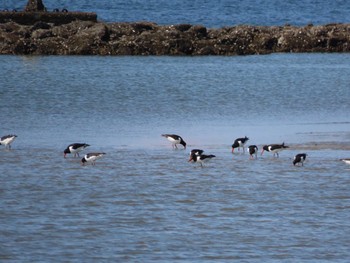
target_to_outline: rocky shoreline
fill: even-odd
[[[85,21],[77,20],[66,24],[57,24],[39,21],[31,25],[20,24],[12,21],[0,23],[0,54],[29,55],[189,55],[193,56],[202,55],[223,55],[227,56],[238,55],[267,54],[278,52],[350,52],[350,24],[307,25],[302,27],[298,27],[290,25],[280,26],[262,26],[240,25],[215,29],[197,25],[184,24],[172,25],[160,25],[150,22],[120,23],[106,23],[95,21]]]

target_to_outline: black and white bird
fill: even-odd
[[[202,155],[204,151],[205,150],[197,149],[192,149],[190,153],[190,155],[189,162],[193,161],[193,156],[195,156]]]
[[[299,163],[301,163],[301,165],[302,167],[304,162],[305,162],[307,155],[306,153],[300,153],[296,155],[295,156],[293,160],[293,164],[294,166]]]
[[[16,139],[17,135],[12,134],[10,135],[2,136],[0,139],[0,145],[5,145],[5,148],[11,149],[11,143]]]
[[[181,144],[186,150],[186,142],[183,140],[181,136],[174,134],[162,134],[162,136],[169,140],[172,144],[172,147],[178,149],[177,144]]]
[[[256,159],[257,158],[258,148],[256,145],[250,145],[249,147],[248,145],[248,150],[250,155],[250,159],[254,159],[254,154]]]
[[[81,163],[83,165],[86,163],[92,163],[90,164],[95,165],[95,161],[100,158],[104,156],[107,153],[89,153],[87,154],[82,158]]]
[[[283,141],[283,143],[281,144],[276,144],[264,145],[263,147],[263,151],[262,149],[261,156],[264,152],[265,151],[272,152],[273,154],[273,156],[275,156],[279,157],[279,152],[287,148],[289,148],[289,146],[286,146]]]
[[[74,154],[74,157],[78,156],[79,158],[79,152],[83,150],[90,145],[85,143],[74,143],[69,145],[68,145],[66,149],[64,151],[64,158],[66,158],[66,154]]]
[[[346,159],[342,159],[340,160],[346,163],[346,164],[350,164],[350,158],[344,158]]]
[[[190,153],[190,155],[194,154],[199,155],[203,154],[204,150],[200,149],[192,149]]]
[[[241,147],[242,148],[244,153],[244,147],[247,142],[250,139],[246,136],[243,138],[239,138],[235,139],[234,143],[232,145],[232,153],[233,153],[235,148],[238,148],[238,151]]]
[[[201,167],[203,167],[203,164],[209,161],[213,158],[217,156],[210,154],[212,155],[199,154],[198,156],[196,153],[192,153],[190,157],[189,162],[194,161],[192,162],[197,162],[201,164]]]

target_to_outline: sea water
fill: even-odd
[[[350,100],[350,67],[348,54],[274,54],[265,56],[197,57],[5,56],[0,57],[0,87],[1,136],[13,133],[18,135],[10,150],[0,147],[0,242],[0,258],[4,261],[36,261],[102,262],[119,261],[144,262],[150,261],[230,262],[234,260],[254,262],[307,261],[345,262],[349,261],[350,223],[349,166],[339,160],[349,157],[350,122],[349,118]],[[232,155],[231,148],[234,139],[245,136],[251,139],[246,143],[259,146],[259,158],[251,160],[248,153],[236,150]],[[188,163],[189,152],[194,147],[217,156],[203,167],[195,163]],[[77,159],[70,155],[64,160],[63,151],[67,145],[75,142],[84,142],[91,145]],[[268,153],[260,154],[263,144],[283,142],[289,147],[277,158]],[[161,133],[175,133],[181,135],[187,143],[187,149],[174,149]],[[106,156],[92,165],[81,166],[80,160],[86,152],[105,152]],[[295,153],[305,152],[309,155],[303,167],[293,166],[292,161]]]

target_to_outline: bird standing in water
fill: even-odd
[[[203,163],[205,163],[209,161],[213,158],[217,156],[210,154],[212,155],[198,154],[198,152],[193,151],[193,152],[191,151],[190,159],[187,161],[191,162],[191,161],[200,163],[201,165],[201,167],[203,167]]]
[[[91,145],[84,143],[74,143],[69,145],[68,145],[66,149],[64,151],[64,158],[66,158],[66,154],[74,154],[74,157],[78,156],[79,158],[79,152],[86,148],[87,147]]]
[[[186,148],[186,143],[182,138],[181,136],[174,134],[162,134],[162,136],[169,140],[172,144],[172,147],[178,149],[177,144],[181,144],[184,148],[185,150]]]
[[[250,139],[246,136],[243,138],[239,138],[235,139],[234,143],[232,145],[232,153],[233,153],[235,148],[238,148],[238,151],[241,147],[243,149],[243,153],[245,151],[244,147],[247,142]]]
[[[100,158],[104,156],[107,153],[89,153],[87,154],[82,158],[81,163],[83,166],[85,163],[89,163],[89,162],[93,165],[95,165],[95,161]]]
[[[11,149],[11,144],[17,137],[17,135],[12,134],[10,135],[2,136],[0,139],[0,145],[5,145],[5,149],[8,148],[6,149]]]
[[[261,156],[264,152],[265,151],[272,152],[273,154],[273,156],[279,157],[279,152],[287,148],[289,148],[289,146],[285,146],[284,142],[281,144],[276,144],[264,145],[263,147],[263,151],[262,149]]]
[[[258,147],[255,145],[250,145],[249,147],[248,145],[248,150],[250,155],[250,159],[254,159],[254,155],[255,155],[255,159],[257,159]]]
[[[293,160],[293,164],[294,166],[299,163],[301,163],[301,165],[302,167],[305,160],[306,160],[307,154],[304,153],[300,153],[296,155],[295,156]]]

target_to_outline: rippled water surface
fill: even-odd
[[[146,261],[229,262],[235,260],[247,262],[314,261],[348,262],[350,258],[348,247],[350,240],[350,205],[349,184],[350,166],[339,160],[349,157],[350,127],[349,123],[350,79],[349,55],[329,54],[277,54],[266,56],[232,57],[24,57],[0,56],[0,87],[1,135],[12,133],[19,135],[10,151],[0,147],[0,242],[0,257],[2,261],[35,262],[60,261],[77,262]],[[267,153],[251,161],[248,154],[237,150],[232,155],[230,147],[234,139],[245,135],[250,138],[248,144],[255,144],[261,149],[263,144],[284,142],[291,147],[281,153],[278,159]],[[63,149],[71,142],[85,142],[92,145],[83,152],[102,151],[107,154],[94,165],[80,166],[80,158],[63,158]],[[217,157],[203,167],[186,161],[191,148],[200,148]],[[188,144],[187,149],[173,150],[169,142],[159,135],[173,132],[182,135]],[[309,153],[307,161],[302,168],[292,165],[292,157],[301,151]]]
[[[211,28],[216,27],[231,26],[241,24],[266,25],[278,25],[291,24],[304,26],[308,24],[349,23],[349,17],[350,5],[349,1],[339,0],[330,1],[326,0],[311,0],[297,1],[287,0],[283,1],[273,0],[247,0],[243,1],[235,0],[222,0],[216,1],[206,0],[196,1],[174,0],[170,1],[166,0],[149,0],[145,1],[139,0],[77,0],[73,1],[61,0],[44,0],[43,2],[49,12],[56,8],[61,9],[65,8],[72,11],[96,12],[99,20],[110,22],[122,22],[151,21],[160,24],[177,24],[186,23],[203,25]],[[0,9],[11,9],[23,10],[28,0],[0,0]]]

